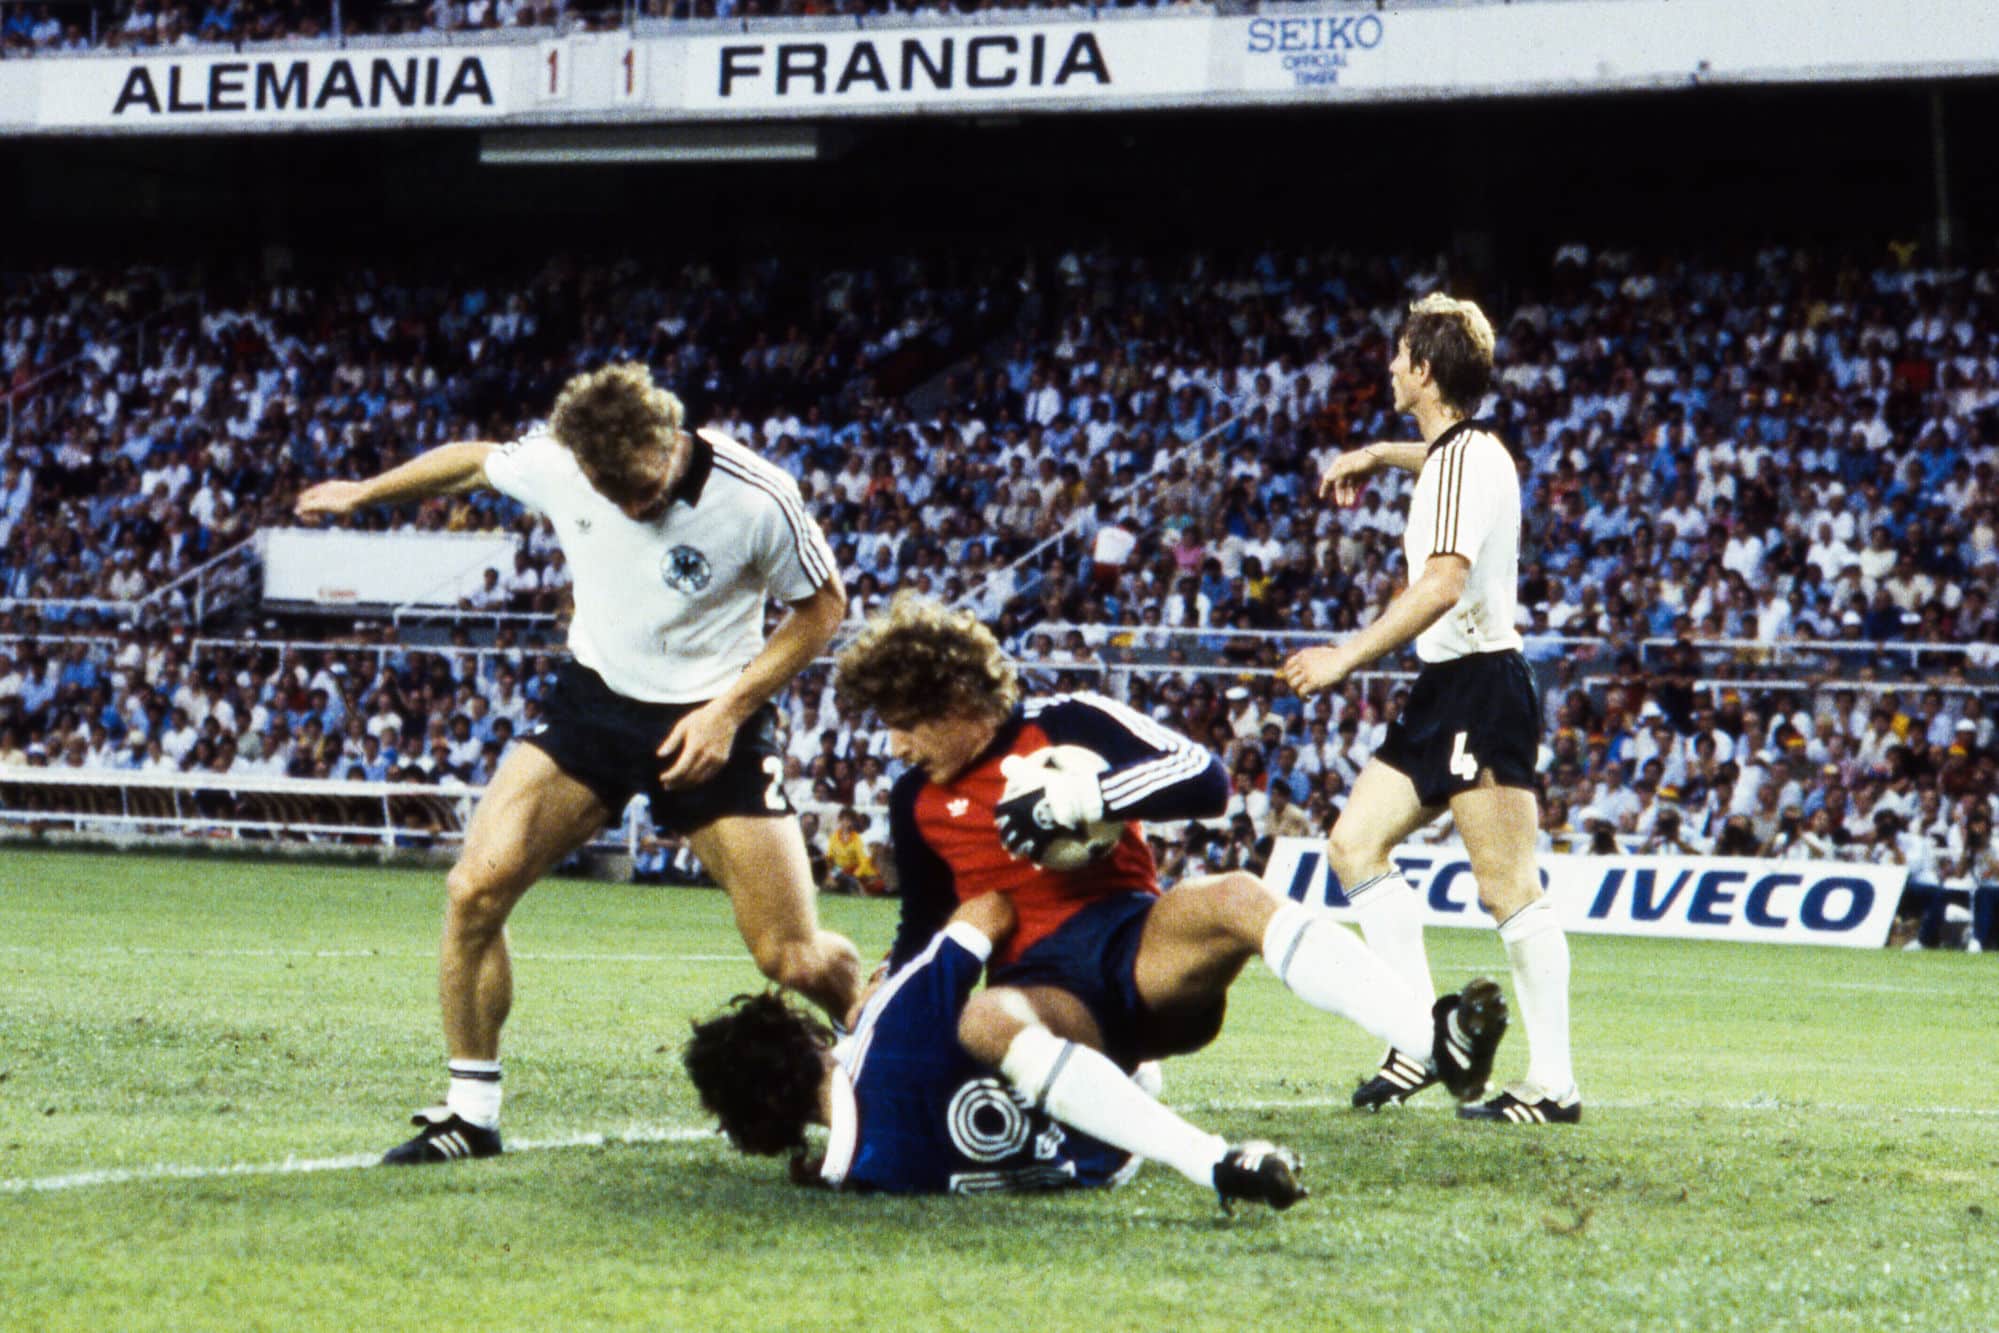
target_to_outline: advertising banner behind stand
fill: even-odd
[[[411,605],[451,607],[483,586],[485,570],[494,568],[503,577],[513,569],[516,542],[510,535],[406,531],[379,533],[289,528],[263,531],[263,599],[267,601],[345,605]]]
[[[1882,948],[1908,876],[1905,868],[1834,862],[1712,857],[1540,855],[1543,882],[1568,932],[1871,948]],[[1491,927],[1492,921],[1479,905],[1470,866],[1461,848],[1406,844],[1392,857],[1422,900],[1426,925]],[[1326,863],[1324,842],[1316,839],[1278,839],[1264,878],[1274,889],[1300,902],[1327,907],[1342,920],[1353,916]]]
[[[44,80],[38,118],[43,126],[188,131],[245,128],[325,128],[432,121],[498,120],[513,110],[511,74],[519,53],[508,48],[453,47],[380,50],[297,50],[197,52],[132,59],[79,59],[50,62],[61,77]]]
[[[1392,6],[1286,4],[1249,15],[1107,13],[1094,19],[1022,18],[1012,11],[846,27],[822,19],[772,20],[741,27],[644,23],[610,32],[513,32],[410,44],[374,38],[231,49],[218,45],[0,62],[0,131],[128,133],[279,132],[391,127],[613,125],[791,117],[938,115],[1470,98],[1705,87],[1711,83],[1964,78],[1999,73],[1999,5],[1989,0],[1899,0],[1893,5],[1794,0],[1520,0],[1510,3]]]
[[[999,107],[1045,102],[1126,103],[1164,97],[1191,98],[1207,89],[1210,21],[1196,18],[1083,24],[1053,23],[795,33],[761,31],[692,39],[687,44],[681,105],[696,112],[819,115],[880,109],[947,110],[966,105]]]

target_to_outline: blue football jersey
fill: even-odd
[[[991,946],[982,933],[957,922],[935,936],[927,947],[883,983],[864,1010],[855,1032],[834,1051],[846,1079],[836,1077],[832,1131],[822,1175],[828,1182],[842,1187],[908,1193],[1038,1190],[1120,1183],[1137,1164],[1129,1155],[1059,1124],[1025,1104],[1006,1083],[966,1055],[956,1039],[959,1016],[980,977]]]

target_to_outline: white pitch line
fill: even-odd
[[[58,1192],[104,1186],[165,1180],[193,1180],[369,1169],[380,1165],[379,1153],[317,1159],[289,1158],[278,1162],[229,1164],[218,1166],[162,1164],[138,1168],[118,1168],[42,1177],[0,1179],[0,1196]],[[1846,1104],[1793,1104],[1770,1100],[1697,1102],[1591,1099],[1586,1105],[1593,1110],[1773,1112],[1999,1118],[1999,1108],[1940,1106],[1877,1106]],[[545,1139],[513,1141],[506,1150],[509,1154],[586,1147],[690,1142],[719,1137],[716,1129],[638,1125],[619,1132],[579,1132]],[[1177,1108],[1199,1114],[1268,1110],[1349,1109],[1347,1096],[1289,1099],[1210,1102]],[[1446,1102],[1430,1102],[1419,1106],[1396,1108],[1396,1112],[1445,1114],[1454,1109]]]
[[[435,951],[392,951],[361,949],[331,950],[286,949],[188,949],[147,946],[95,946],[60,949],[44,949],[31,946],[0,946],[0,953],[15,954],[230,958],[389,959],[435,959]],[[637,953],[560,953],[516,952],[511,955],[516,961],[585,962],[680,963],[750,962],[748,953],[696,954]]]
[[[1897,1115],[1984,1118],[1999,1118],[1999,1109],[1950,1106],[1886,1106],[1826,1103],[1797,1103],[1760,1099],[1736,1101],[1608,1100],[1585,1098],[1585,1110],[1638,1110],[1668,1112],[1714,1111],[1741,1112],[1788,1112],[1888,1116]],[[1176,1109],[1205,1113],[1234,1111],[1351,1108],[1350,1096],[1290,1099],[1214,1102]],[[1414,1111],[1441,1113],[1455,1110],[1448,1100],[1431,1100],[1418,1105],[1393,1108],[1388,1114]]]
[[[134,1168],[117,1168],[42,1177],[0,1179],[0,1195],[58,1192],[112,1185],[169,1180],[191,1180],[358,1170],[380,1166],[379,1152],[318,1159],[289,1158],[276,1162],[227,1164],[216,1166],[163,1164]],[[717,1136],[717,1131],[705,1128],[638,1125],[619,1132],[582,1132],[535,1140],[516,1140],[507,1145],[507,1154],[597,1146],[688,1142]]]

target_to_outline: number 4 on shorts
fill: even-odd
[[[1479,770],[1478,762],[1466,749],[1468,735],[1467,731],[1460,731],[1455,734],[1453,749],[1448,766],[1449,773],[1465,781],[1471,781],[1476,778]]]

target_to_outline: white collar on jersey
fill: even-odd
[[[831,1093],[830,1134],[820,1176],[827,1184],[836,1188],[842,1184],[853,1163],[858,1141],[858,1109],[852,1082],[846,1070],[837,1064],[831,1067]]]

